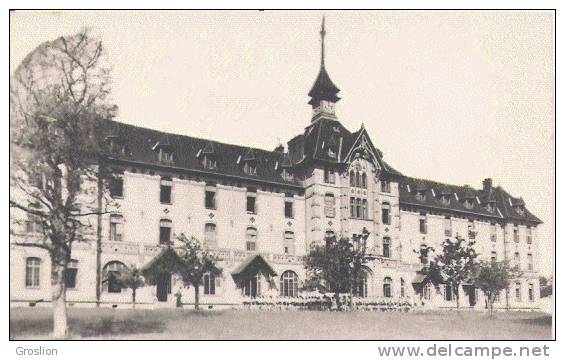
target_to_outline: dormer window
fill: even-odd
[[[451,199],[451,198],[450,194],[441,194],[440,199],[441,203],[444,205],[450,205]]]
[[[294,175],[288,170],[283,168],[282,172],[281,173],[282,178],[286,181],[293,181],[294,179]]]
[[[472,209],[473,207],[473,203],[471,199],[464,199],[463,202],[464,207],[467,209]]]
[[[486,210],[489,212],[493,213],[496,209],[496,203],[494,202],[488,202],[486,205]]]
[[[243,162],[243,170],[246,175],[250,175],[252,176],[257,175],[257,163],[255,153],[253,149],[249,148],[243,157],[241,155],[238,159],[237,162],[239,165],[242,160]]]
[[[381,180],[381,192],[390,193],[391,191],[390,181],[386,179],[382,179],[384,180]]]
[[[116,135],[110,135],[105,139],[106,145],[107,143],[109,153],[112,154],[116,154],[127,155],[129,152],[127,147],[123,140],[123,139]]]
[[[257,175],[257,167],[255,162],[247,161],[244,163],[244,167],[243,169],[245,174],[250,175]]]
[[[159,160],[162,162],[173,162],[173,153],[170,151],[164,149],[160,149],[159,156]]]
[[[418,190],[418,192],[417,190],[415,196],[418,201],[424,201],[426,197],[425,192],[426,191],[422,191]]]
[[[207,169],[213,170],[217,168],[217,162],[215,158],[216,157],[211,154],[203,154],[201,162],[203,167]]]

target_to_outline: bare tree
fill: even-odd
[[[104,52],[101,41],[91,36],[86,29],[75,35],[61,37],[53,41],[44,43],[30,53],[15,70],[10,79],[10,206],[12,214],[22,213],[41,225],[42,234],[39,238],[23,237],[16,245],[45,249],[50,256],[53,316],[54,321],[53,336],[60,339],[67,335],[66,291],[64,277],[71,255],[72,243],[85,240],[92,233],[96,223],[95,218],[103,211],[96,200],[99,189],[96,179],[101,176],[99,164],[103,147],[102,131],[105,122],[115,116],[117,108],[109,103],[110,85],[109,68],[105,63]]]

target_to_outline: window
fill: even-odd
[[[244,164],[244,173],[248,175],[257,175],[257,167],[255,162],[246,161]]]
[[[533,255],[530,253],[528,253],[527,256],[528,271],[533,271]]]
[[[172,182],[171,178],[167,177],[163,177],[161,180],[160,185],[160,202],[166,204],[171,204]]]
[[[202,166],[207,169],[213,170],[217,168],[217,163],[215,158],[211,155],[206,155],[205,153],[202,158]]]
[[[470,209],[474,208],[473,207],[473,203],[471,199],[464,199],[464,202],[463,203],[465,208]]]
[[[165,163],[169,163],[173,162],[173,155],[172,151],[169,151],[162,148],[160,148],[159,153],[159,159],[160,161]]]
[[[360,173],[358,172],[356,172],[355,175],[355,185],[356,187],[360,187],[361,181],[360,177]]]
[[[285,199],[284,206],[284,210],[285,218],[289,218],[290,219],[294,218],[293,208],[293,204],[294,202],[292,198],[288,197],[286,198]]]
[[[521,302],[522,298],[521,297],[521,284],[520,282],[516,282],[515,285],[515,299],[517,302]]]
[[[325,169],[324,167],[324,182],[327,183],[331,184],[335,184],[335,174],[334,170],[326,167]]]
[[[110,226],[109,241],[122,241],[123,239],[123,218],[121,215],[113,214],[111,215],[110,216]]]
[[[361,187],[363,188],[367,188],[367,177],[366,173],[363,172],[361,176]]]
[[[450,205],[450,195],[448,194],[442,194],[440,200],[442,204],[446,206]]]
[[[427,300],[431,300],[432,286],[433,286],[429,281],[423,288],[422,294],[424,299]]]
[[[390,181],[388,180],[381,180],[381,192],[389,193],[391,192]]]
[[[43,228],[41,220],[36,216],[29,214],[28,213],[28,218],[25,222],[25,232],[29,234],[43,233]]]
[[[497,252],[495,251],[491,251],[491,262],[496,262],[497,260]]]
[[[252,214],[256,214],[256,193],[251,191],[248,191],[246,195],[246,210],[247,212]]]
[[[515,224],[513,228],[513,238],[515,243],[519,243],[519,229],[517,224]]]
[[[257,251],[257,232],[256,228],[252,227],[248,227],[246,231],[246,250],[249,251]]]
[[[294,232],[290,231],[285,231],[284,234],[283,247],[284,253],[290,255],[294,255],[295,253],[295,239]]]
[[[529,283],[528,286],[528,298],[530,302],[533,302],[535,298],[534,297],[534,285],[533,283]]]
[[[118,261],[113,261],[106,264],[103,269],[103,273],[105,274],[105,280],[108,292],[111,293],[120,293],[122,288],[121,285],[120,277],[122,273],[126,268],[124,264]]]
[[[514,255],[514,264],[517,269],[520,269],[520,254],[519,252],[515,252]]]
[[[207,274],[204,274],[203,279],[204,295],[215,295],[215,285],[216,279],[215,275],[209,273],[205,273]]]
[[[349,174],[350,180],[350,187],[355,187],[355,173],[352,169]]]
[[[357,198],[359,199],[356,199],[356,218],[361,219],[363,218],[362,207],[361,203],[362,203],[361,199]]]
[[[444,220],[444,232],[445,236],[450,237],[452,236],[452,222],[451,217],[447,216],[446,216]]]
[[[350,199],[350,218],[354,218],[356,217],[355,214],[355,199],[356,198],[352,197]]]
[[[70,260],[67,266],[67,268],[64,275],[65,285],[67,289],[75,289],[76,287],[76,280],[78,268],[78,261],[76,260]]]
[[[426,234],[427,232],[427,218],[426,213],[420,213],[419,222],[419,230],[421,234]]]
[[[205,189],[205,208],[215,210],[216,208],[216,188],[215,186],[207,185]]]
[[[386,277],[384,278],[383,287],[383,296],[388,298],[392,297],[392,280],[390,277]]]
[[[298,276],[295,272],[291,271],[285,271],[280,278],[280,296],[287,297],[296,297],[298,294]]]
[[[355,287],[355,293],[354,295],[358,297],[363,298],[367,297],[367,287],[368,289],[367,282],[367,275],[364,273],[360,275],[360,276]]]
[[[330,217],[331,218],[335,217],[335,205],[336,203],[334,194],[330,193],[326,193],[324,199],[324,212],[326,217]]]
[[[444,300],[447,301],[452,301],[453,299],[453,289],[451,285],[449,284],[445,284],[444,289]]]
[[[469,219],[468,222],[468,233],[469,239],[475,239],[476,235],[475,227],[475,223],[473,219]]]
[[[171,235],[172,221],[167,219],[161,219],[160,222],[159,240],[159,244],[163,245],[167,245],[171,243]]]
[[[391,256],[390,250],[391,242],[390,237],[383,237],[383,248],[382,253],[383,257],[390,258]]]
[[[204,245],[207,248],[216,248],[217,246],[217,239],[216,224],[212,223],[208,223],[206,224],[205,224]]]
[[[382,220],[383,224],[385,224],[389,225],[391,222],[390,209],[390,205],[388,202],[384,202],[382,205]]]
[[[425,192],[425,190],[419,190],[417,191],[415,196],[418,201],[424,201],[426,197]]]
[[[119,176],[115,176],[110,180],[109,189],[111,197],[115,198],[119,198],[123,197],[123,186],[124,182],[123,181],[123,177]]]
[[[527,228],[527,244],[532,244],[532,229],[529,225]]]
[[[368,219],[368,206],[367,199],[362,199],[362,218],[364,219]]]
[[[405,281],[402,277],[400,280],[400,297],[402,297],[402,298],[406,296],[405,289]]]
[[[34,257],[30,257],[26,259],[26,275],[25,279],[26,287],[37,288],[40,286],[40,269],[41,259]]]
[[[490,238],[492,242],[496,242],[497,240],[497,234],[496,223],[491,223],[490,228]]]

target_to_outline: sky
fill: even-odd
[[[326,16],[326,68],[333,81],[341,90],[335,112],[343,125],[354,132],[363,124],[388,163],[406,175],[459,185],[467,184],[480,189],[483,178],[490,177],[514,196],[522,196],[531,211],[545,222],[538,231],[540,270],[545,275],[552,274],[555,232],[554,31],[553,11],[425,11],[227,11],[223,12],[185,11],[86,12],[80,11],[39,12],[11,12],[10,65],[12,71],[28,53],[44,42],[76,33],[86,26],[101,38],[112,66],[113,100],[119,107],[118,121],[161,130],[225,142],[270,149],[302,132],[311,120],[311,111],[307,96],[320,67],[320,26],[322,15]]]

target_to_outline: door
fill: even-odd
[[[255,297],[260,296],[261,294],[260,274],[256,274],[255,276],[252,276],[246,279],[244,283],[244,287],[243,291],[246,296]]]
[[[162,302],[166,302],[168,300],[168,296],[171,292],[171,274],[169,273],[165,273],[163,274],[159,274],[157,278],[157,297],[158,301]]]

